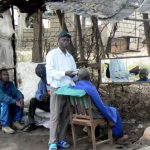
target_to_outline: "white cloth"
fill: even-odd
[[[66,85],[70,85],[72,82],[72,78],[68,77],[70,76],[65,76],[65,72],[68,71],[76,71],[76,65],[74,59],[71,54],[68,53],[68,51],[65,55],[60,49],[61,48],[57,48],[52,50],[47,54],[46,59],[46,69],[47,79],[47,83],[50,84],[51,87],[56,88],[61,87]]]
[[[127,68],[126,62],[122,59],[112,59],[110,60],[109,69],[110,73],[110,77],[113,82],[128,82],[129,76],[129,72]]]

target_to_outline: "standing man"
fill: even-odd
[[[2,131],[6,133],[11,134],[15,132],[12,128],[9,127],[10,123],[10,114],[13,122],[13,124],[12,124],[15,129],[17,129],[21,130],[23,127],[20,123],[21,120],[23,115],[23,111],[24,97],[22,93],[16,88],[12,81],[9,81],[9,75],[7,69],[1,69],[0,72],[0,95],[1,113],[0,112],[1,119]]]
[[[50,108],[50,131],[49,146],[49,150],[57,150],[57,147],[66,148],[70,146],[65,140],[65,135],[68,123],[69,123],[69,114],[67,101],[65,97],[64,96],[56,95],[54,92],[60,87],[64,86],[71,85],[72,81],[73,72],[76,71],[76,65],[73,57],[68,53],[67,48],[69,46],[71,39],[71,35],[67,32],[64,31],[59,34],[58,41],[58,48],[52,50],[47,54],[46,59],[46,65],[47,83],[50,84],[51,88]]]

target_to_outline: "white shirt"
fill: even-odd
[[[74,59],[71,54],[68,53],[68,51],[65,55],[60,49],[61,48],[57,48],[52,50],[47,54],[46,59],[46,69],[47,79],[47,83],[50,84],[51,87],[56,88],[61,87],[66,85],[70,85],[72,83],[72,79],[68,76],[65,76],[65,72],[68,71],[76,71],[76,65]]]
[[[129,72],[127,68],[126,62],[122,59],[112,59],[110,60],[109,69],[110,73],[110,77],[113,82],[128,82],[129,74]]]

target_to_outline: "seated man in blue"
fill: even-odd
[[[139,73],[139,77],[140,79],[136,81],[139,82],[150,82],[150,79],[148,79],[149,72],[148,71],[145,67],[144,69],[141,69]]]
[[[90,81],[90,75],[87,69],[83,68],[78,71],[79,82],[78,80],[75,85],[76,86],[71,86],[71,88],[78,89],[80,89],[85,90],[85,91],[91,98],[94,104],[98,110],[107,120],[113,124],[112,129],[113,135],[115,139],[118,139],[123,140],[128,137],[126,136],[128,135],[123,136],[123,130],[121,118],[119,114],[119,113],[116,108],[109,106],[106,105],[102,100],[96,88]]]
[[[24,97],[22,93],[18,90],[17,89],[12,81],[9,81],[9,75],[7,69],[1,69],[0,72],[0,98],[1,110],[0,114],[1,118],[2,131],[6,133],[11,134],[15,132],[12,128],[8,127],[10,126],[10,115],[11,117],[13,122],[12,124],[15,129],[19,129],[20,130],[24,127],[20,124],[21,118],[22,120],[23,111]]]
[[[38,64],[35,70],[36,75],[39,77],[40,77],[41,80],[39,81],[37,90],[35,94],[35,97],[30,100],[29,109],[28,117],[29,121],[29,124],[23,129],[26,133],[27,132],[31,131],[37,128],[36,124],[35,123],[34,115],[35,115],[36,108],[38,108],[47,112],[50,112],[50,97],[47,90],[46,73],[46,71],[45,64]]]

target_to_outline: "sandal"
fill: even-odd
[[[66,148],[70,147],[70,144],[63,140],[62,140],[58,142],[57,146],[60,148]]]
[[[33,123],[31,124],[29,124],[25,125],[23,129],[21,129],[25,132],[29,132],[38,128],[38,126],[37,126]]]
[[[57,150],[57,144],[53,143],[55,144],[50,144],[49,146],[49,150]]]

